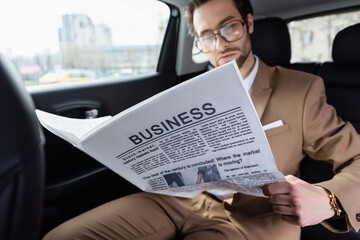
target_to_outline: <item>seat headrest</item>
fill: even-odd
[[[340,31],[336,36],[333,42],[332,55],[333,61],[338,64],[360,64],[360,49],[359,45],[360,41],[360,23],[353,25],[348,27]]]
[[[252,49],[254,54],[258,56],[266,63],[270,65],[277,65],[286,66],[290,64],[291,52],[291,44],[289,31],[286,23],[283,19],[276,17],[267,17],[269,18],[258,19],[254,20],[254,31],[251,37],[252,41]]]

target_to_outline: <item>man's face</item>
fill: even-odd
[[[236,7],[235,3],[231,0],[211,0],[195,10],[194,13],[193,20],[194,28],[198,38],[212,31],[216,34],[219,32],[219,28],[234,20],[244,21]],[[243,27],[244,35],[239,40],[232,42],[228,42],[218,35],[216,37],[216,45],[213,51],[206,53],[211,63],[216,67],[224,64],[235,59],[240,69],[251,53],[251,42],[249,34],[253,32],[253,17],[249,14],[247,18],[249,29],[248,31],[245,24]]]

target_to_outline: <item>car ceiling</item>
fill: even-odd
[[[281,17],[285,19],[294,18],[316,13],[321,12],[331,11],[337,9],[342,9],[353,6],[360,5],[360,1],[358,0],[302,0],[251,0],[254,8],[254,15],[259,16],[277,16]]]
[[[355,6],[360,6],[360,0],[251,0],[252,4],[254,8],[254,12],[255,18],[258,18],[268,16],[277,16],[281,17],[285,19],[290,19],[308,15],[320,12],[333,11],[331,10],[342,9]],[[162,1],[167,2],[179,7],[182,10],[189,0],[164,0]]]

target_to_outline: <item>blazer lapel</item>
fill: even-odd
[[[270,81],[269,77],[268,68],[266,64],[264,63],[259,59],[259,65],[258,72],[255,78],[252,89],[251,96],[254,105],[258,115],[260,121],[262,117],[267,105],[269,99],[271,95],[272,89],[270,86]]]

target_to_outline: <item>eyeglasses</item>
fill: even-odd
[[[205,35],[201,36],[195,41],[195,45],[201,52],[206,53],[214,51],[216,47],[216,36],[218,35],[227,42],[233,42],[238,40],[242,38],[244,34],[244,29],[243,27],[245,23],[239,20],[234,20],[230,22],[229,22],[222,26],[205,34]],[[214,33],[217,29],[219,33]]]

